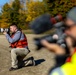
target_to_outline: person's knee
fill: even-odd
[[[11,52],[11,54],[16,54],[16,50],[14,49],[12,49]]]
[[[24,54],[26,55],[30,53],[30,50],[29,50],[25,48],[24,50],[25,50]]]

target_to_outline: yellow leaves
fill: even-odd
[[[46,2],[48,9],[49,10],[51,15],[55,16],[55,15],[60,14],[64,17],[66,16],[66,14],[70,9],[75,6],[76,3],[76,0],[52,0],[52,1],[51,0],[46,0]],[[53,1],[53,2],[52,2]]]
[[[27,18],[26,21],[32,21],[33,20],[38,16],[46,12],[47,10],[45,5],[44,2],[36,1],[31,0],[31,1],[26,3],[27,12],[26,16],[27,14]]]
[[[32,18],[29,14],[28,17],[26,20],[28,22],[32,20]]]
[[[8,24],[6,23],[1,23],[0,28],[7,28]]]
[[[7,19],[3,19],[1,20],[0,21],[0,28],[6,28],[10,25],[7,23]]]

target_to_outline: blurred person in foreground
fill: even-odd
[[[64,62],[66,62],[62,65],[54,67],[50,72],[49,75],[76,75],[76,70],[75,72],[76,68],[76,7],[72,8],[67,14],[65,24],[66,24],[66,28],[65,32],[67,33],[68,37],[66,39],[66,43],[68,47],[69,53],[69,55]],[[45,40],[42,40],[41,42],[43,46],[44,46],[49,50],[54,52],[54,54],[55,52],[57,56],[60,56],[60,58],[63,57],[64,58],[66,54],[66,50],[58,45],[56,44],[50,43]],[[62,59],[59,59],[59,61],[64,61]],[[56,64],[58,65],[58,63]]]
[[[6,36],[6,38],[10,44],[11,50],[11,55],[12,65],[10,69],[9,70],[9,71],[16,70],[22,67],[22,66],[26,66],[30,64],[35,65],[35,62],[33,57],[31,57],[31,60],[24,62],[23,61],[24,57],[28,54],[29,54],[30,50],[29,51],[27,39],[24,33],[20,30],[16,24],[12,24],[11,23],[10,28],[11,35],[10,35],[6,32],[2,33]]]

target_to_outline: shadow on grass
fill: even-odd
[[[35,66],[36,66],[44,62],[46,60],[44,59],[37,59],[39,60],[35,60]]]
[[[30,57],[20,63],[18,64],[19,68],[19,69],[23,67],[25,67],[36,66],[44,62],[46,60],[44,59],[40,59],[36,60],[35,61],[33,57]],[[32,63],[29,63],[29,61],[32,61]],[[27,65],[26,66],[26,64],[27,64]]]
[[[24,60],[24,62],[29,61],[30,61],[31,59],[32,63],[33,64],[27,65],[27,67],[30,66],[36,66],[40,64],[46,60],[44,59],[42,59],[34,60],[34,57],[29,57],[28,59]]]

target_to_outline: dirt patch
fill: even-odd
[[[0,35],[0,75],[47,75],[47,74],[49,70],[50,69],[51,69],[54,64],[54,54],[49,52],[49,51],[44,49],[44,48],[39,51],[36,51],[36,47],[34,43],[33,38],[37,35],[30,34],[25,35],[27,36],[30,50],[31,50],[31,53],[28,54],[25,59],[30,57],[33,56],[35,60],[36,64],[36,66],[34,66],[24,67],[18,70],[14,71],[11,71],[10,73],[9,69],[11,66],[11,62],[9,48],[8,49],[9,44],[4,35]]]

